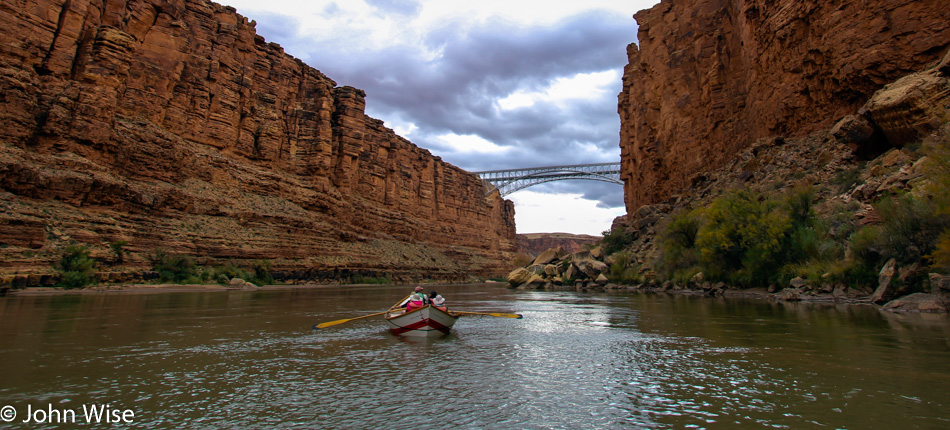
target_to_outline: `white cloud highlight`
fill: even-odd
[[[529,190],[523,190],[512,194],[508,198],[516,204],[515,221],[518,228],[518,233],[533,233],[560,232],[578,234],[600,235],[604,231],[610,228],[615,217],[625,214],[624,208],[606,208],[598,207],[596,201],[584,199],[581,194],[551,194],[534,192]],[[521,227],[526,224],[528,228]]]

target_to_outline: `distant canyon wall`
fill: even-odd
[[[0,248],[7,271],[54,261],[57,250],[70,241],[89,245],[103,253],[107,244],[123,240],[139,266],[146,265],[145,254],[156,248],[221,259],[275,259],[278,265],[289,271],[361,270],[424,274],[506,273],[509,254],[517,249],[512,202],[487,195],[479,178],[431,155],[364,114],[364,91],[338,84],[255,33],[254,24],[232,8],[201,0],[0,0],[0,203]]]
[[[638,42],[627,47],[629,64],[625,67],[618,109],[621,119],[622,174],[627,212],[634,213],[641,205],[662,202],[701,179],[699,173],[720,167],[758,139],[802,136],[829,127],[847,115],[855,113],[874,92],[886,84],[938,61],[950,46],[950,10],[945,2],[934,0],[828,1],[806,0],[666,0],[634,16],[639,25]]]
[[[602,236],[585,235],[564,233],[531,233],[527,234],[517,234],[520,252],[536,257],[547,250],[560,247],[567,253],[573,253],[583,250],[587,246],[593,246],[602,239]]]

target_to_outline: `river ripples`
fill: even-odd
[[[474,311],[520,312],[525,318],[462,317],[448,337],[425,340],[393,336],[381,319],[368,318],[314,332],[308,328],[315,323],[375,312],[398,300],[407,291],[390,287],[295,289],[260,293],[256,292],[8,298],[0,302],[0,317],[7,322],[0,332],[0,359],[8,365],[0,380],[0,400],[25,412],[27,404],[71,408],[90,403],[107,403],[136,411],[134,428],[290,428],[558,428],[884,428],[890,426],[930,428],[949,426],[945,394],[950,391],[950,325],[947,318],[895,317],[871,308],[841,308],[685,297],[513,291],[482,286],[438,286],[453,308]]]

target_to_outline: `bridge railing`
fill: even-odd
[[[473,172],[481,178],[486,185],[487,194],[497,189],[502,197],[531,186],[554,181],[580,179],[622,184],[620,177],[620,163],[599,163],[595,164],[566,165]]]

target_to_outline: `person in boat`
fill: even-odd
[[[421,308],[427,304],[428,299],[423,292],[423,288],[420,286],[416,286],[413,293],[411,293],[406,306],[406,312],[410,312],[415,309]]]
[[[429,297],[429,302],[435,307],[445,311],[447,310],[444,303],[445,299],[435,291],[431,291]]]

